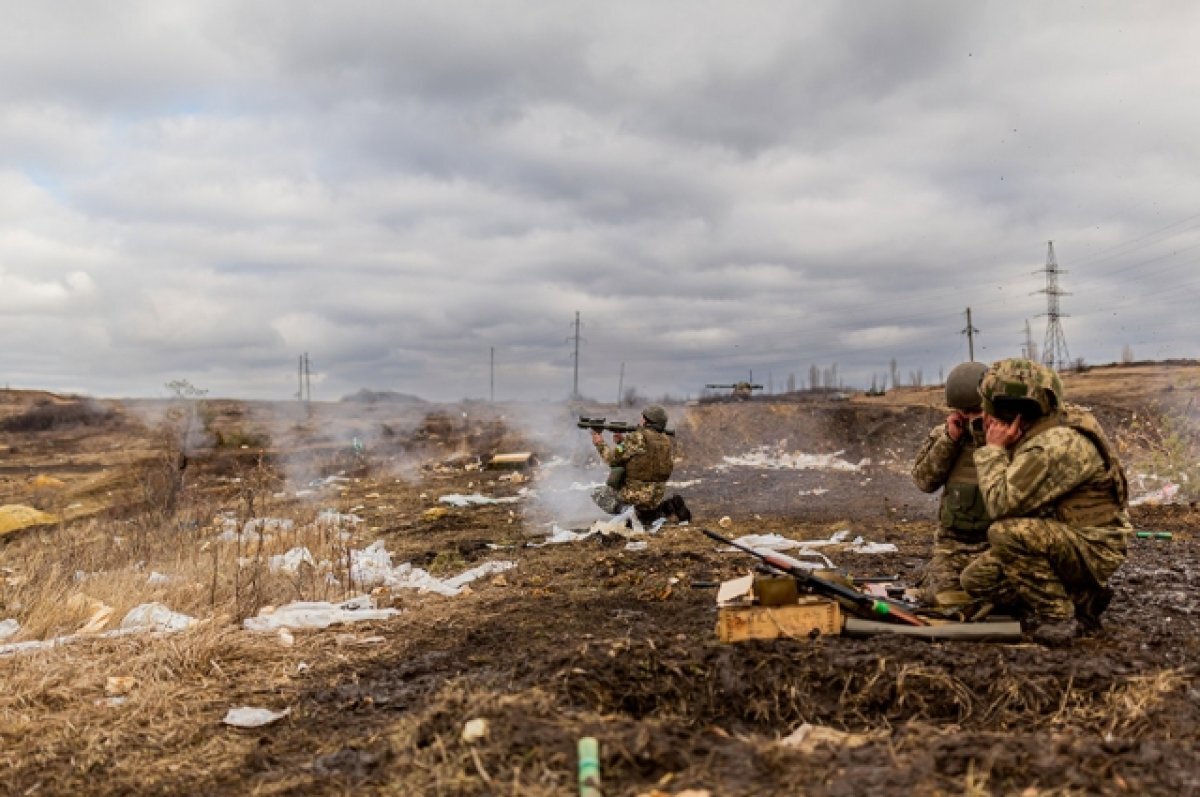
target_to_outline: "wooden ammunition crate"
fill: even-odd
[[[719,609],[717,628],[717,636],[723,644],[755,639],[767,640],[781,638],[808,639],[816,635],[836,635],[841,633],[843,622],[839,605],[834,601],[814,596],[802,596],[796,604],[769,606],[724,607]]]

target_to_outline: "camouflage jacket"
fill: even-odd
[[[640,429],[624,434],[622,442],[610,446],[604,439],[595,444],[596,450],[605,463],[612,467],[626,467],[637,458],[649,456],[649,448],[644,431]],[[666,479],[651,481],[645,481],[632,478],[627,478],[618,491],[618,496],[622,503],[631,504],[643,509],[656,507],[664,499],[666,488]],[[673,445],[668,451],[668,459],[673,451]],[[669,475],[669,465],[666,469]]]
[[[977,445],[968,429],[957,442],[950,438],[945,424],[940,424],[931,431],[916,458],[912,471],[912,478],[919,489],[928,494],[944,487],[939,506],[939,525],[953,537],[963,542],[974,543],[985,541],[990,518],[979,488],[973,456]]]

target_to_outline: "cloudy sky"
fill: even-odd
[[[895,362],[903,380],[919,369],[929,382],[967,356],[965,308],[972,307],[977,360],[1020,354],[1026,320],[1039,347],[1045,335],[1047,241],[1055,242],[1068,354],[1095,363],[1117,360],[1128,345],[1138,359],[1200,356],[1200,6],[1194,3],[732,2],[327,2],[235,0],[40,3],[0,1],[0,382],[107,396],[163,396],[165,381],[182,377],[218,396],[286,399],[295,393],[297,356],[309,352],[315,399],[335,399],[363,387],[403,391],[436,400],[489,396],[492,350],[496,399],[561,399],[572,390],[574,314],[581,316],[580,392],[615,400],[620,378],[644,395],[696,396],[705,383],[752,378],[777,389],[835,364],[845,383],[865,385]]]

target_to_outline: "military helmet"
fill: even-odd
[[[660,405],[655,404],[647,406],[641,414],[649,426],[659,431],[665,430],[668,420],[667,411]]]
[[[990,414],[996,415],[996,401],[1009,406],[1032,403],[1037,405],[1042,415],[1046,415],[1062,405],[1065,395],[1061,380],[1056,372],[1047,366],[1028,359],[1014,358],[997,361],[990,366],[980,382],[979,389],[984,410]]]
[[[945,385],[946,403],[951,408],[964,411],[972,411],[980,409],[981,399],[979,392],[980,381],[987,369],[986,364],[972,361],[962,363],[954,367],[947,377]]]

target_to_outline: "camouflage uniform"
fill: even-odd
[[[673,469],[674,449],[671,439],[667,434],[648,427],[642,427],[623,436],[623,441],[612,446],[602,440],[594,445],[600,456],[611,468],[625,467],[624,483],[617,489],[607,485],[598,488],[591,494],[597,505],[611,514],[619,513],[621,505],[632,505],[641,510],[653,510],[661,504],[665,495],[666,483]]]
[[[1098,615],[1111,595],[1104,584],[1125,559],[1128,537],[1132,529],[1127,513],[1127,487],[1121,466],[1095,418],[1082,408],[1050,406],[1050,410],[1025,431],[1011,450],[986,444],[974,454],[980,487],[993,521],[987,536],[992,548],[969,565],[961,576],[962,587],[974,597],[1017,606],[1044,621],[1065,621],[1074,618],[1098,626]],[[1044,406],[1047,391],[1059,402],[1063,393],[1056,374],[1039,364],[1016,360],[996,363],[981,384],[986,409],[990,389],[998,396],[1020,397],[1020,379],[1025,381]],[[988,386],[998,368],[999,387]],[[1014,372],[1020,378],[1004,382]]]
[[[930,605],[956,606],[968,602],[960,584],[960,575],[970,562],[988,549],[987,531],[990,520],[978,485],[974,457],[978,442],[968,430],[956,441],[951,438],[944,423],[932,429],[916,458],[911,476],[919,489],[929,494],[944,487],[939,507],[939,529],[934,541],[933,555],[923,574],[921,586],[923,600]]]

